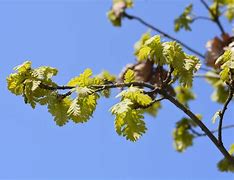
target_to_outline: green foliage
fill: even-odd
[[[217,74],[213,72],[208,72],[207,74],[208,78],[206,78],[211,85],[213,86],[214,90],[213,94],[212,95],[212,100],[216,101],[220,103],[225,103],[226,100],[228,96],[228,88],[226,84],[226,83],[230,83],[233,78],[234,68],[234,55],[231,49],[227,49],[224,53],[224,54],[219,57],[216,61],[216,64],[220,64],[221,65],[220,68],[221,69],[219,74],[220,78],[212,78],[212,76],[217,77]]]
[[[51,80],[52,76],[54,76],[57,74],[57,70],[53,68],[44,66],[41,67],[36,69],[32,69],[30,61],[27,61],[13,69],[17,72],[16,73],[10,74],[7,78],[8,89],[14,94],[16,95],[20,95],[24,97],[25,103],[29,103],[33,109],[34,107],[35,109],[36,103],[44,104],[43,99],[50,94],[50,90],[38,88],[42,85],[47,85],[53,87],[57,85]]]
[[[226,100],[228,96],[228,89],[224,82],[221,79],[217,78],[217,74],[213,72],[212,73],[211,71],[206,73],[206,80],[213,86],[214,90],[214,92],[213,92],[211,97],[213,101],[215,101],[219,103],[225,103]]]
[[[193,78],[194,73],[200,68],[200,62],[198,58],[194,56],[187,55],[182,49],[180,45],[176,42],[169,42],[161,43],[160,36],[156,35],[152,37],[147,33],[142,36],[135,47],[135,54],[139,62],[140,61],[150,60],[152,61],[157,65],[161,66],[166,65],[174,69],[173,74],[179,81],[180,82],[182,86],[190,87],[192,86]]]
[[[175,89],[176,93],[176,97],[178,101],[188,107],[188,103],[190,100],[194,100],[195,99],[195,95],[194,94],[191,90],[190,88],[185,87],[181,86],[177,86]]]
[[[111,9],[107,12],[107,16],[110,21],[113,24],[111,25],[117,26],[121,26],[122,22],[121,23],[122,19],[122,16],[126,9],[128,8],[132,8],[133,6],[133,1],[131,0],[113,0],[113,4]]]
[[[223,172],[234,172],[234,165],[228,160],[224,158],[225,159],[220,160],[217,165],[218,169]],[[230,156],[231,154],[234,159],[234,145],[233,143],[230,147],[229,152]]]
[[[134,82],[135,80],[135,74],[133,70],[129,69],[128,69],[124,76],[124,82],[127,83]]]
[[[132,102],[141,106],[147,106],[152,101],[151,97],[146,94],[143,93],[143,89],[140,89],[136,87],[131,86],[131,87],[126,90],[124,90],[116,96],[118,97],[122,97],[122,99],[125,99],[126,98],[131,100]]]
[[[139,41],[136,42],[134,46],[135,52],[133,53],[137,56],[138,53],[139,55],[139,51],[142,47],[142,45],[143,47],[145,43],[149,38],[150,40],[151,36],[150,32],[147,32],[143,34],[139,40]]]
[[[210,7],[212,11],[212,12],[216,14],[217,6],[218,5],[219,5],[218,14],[218,16],[222,15],[221,11],[224,12],[225,17],[227,18],[230,23],[234,18],[234,1],[232,0],[214,0],[213,4]],[[212,17],[211,14],[210,16]]]
[[[216,64],[221,64],[220,78],[221,78],[223,82],[230,82],[230,81],[232,78],[234,70],[234,54],[232,50],[230,49],[229,49],[225,51],[224,54],[217,59]]]
[[[48,111],[52,114],[57,125],[62,126],[71,119],[76,123],[80,123],[87,122],[92,116],[97,104],[97,100],[99,96],[94,89],[90,88],[91,85],[97,85],[109,83],[114,82],[116,78],[112,75],[106,71],[95,77],[92,77],[92,73],[91,69],[86,69],[80,76],[76,77],[69,81],[68,86],[71,88],[68,94],[61,94],[56,90],[57,86],[52,80],[51,78],[57,74],[57,69],[45,66],[34,69],[31,66],[31,62],[27,61],[21,65],[14,68],[16,72],[12,74],[7,78],[8,88],[11,92],[17,95],[22,95],[26,103],[30,104],[32,108],[35,108],[36,104],[47,105]],[[77,96],[72,101],[71,96],[73,92],[77,92]]]
[[[193,21],[192,17],[191,16],[192,11],[193,7],[193,5],[191,4],[185,8],[183,13],[177,18],[175,19],[174,24],[174,30],[177,32],[182,29],[184,29],[188,31],[191,31],[190,25]]]
[[[179,152],[184,152],[188,147],[193,145],[193,143],[194,135],[189,131],[190,129],[190,127],[196,127],[196,125],[191,119],[183,118],[183,119],[179,121],[176,123],[176,127],[173,132],[174,145],[175,149]]]
[[[146,34],[145,37],[143,35],[144,41],[145,39],[144,44],[142,40],[141,39],[140,42],[142,41],[142,43],[141,47],[138,47],[138,51],[136,52],[135,53],[139,61],[143,61],[148,59],[152,61],[156,64],[162,65],[165,64],[165,59],[163,55],[163,46],[161,42],[161,39],[159,35],[154,36],[148,39],[148,37]]]
[[[225,14],[226,17],[229,21],[230,23],[234,18],[234,1],[231,2],[233,3],[228,4],[227,7]]]
[[[146,93],[142,86],[131,86],[117,95],[120,99],[120,102],[114,105],[110,111],[115,117],[115,128],[117,133],[129,140],[136,141],[145,133],[147,129],[144,120],[143,113],[148,113],[153,116],[156,116],[161,106],[160,102],[152,103],[154,98],[158,97],[158,93],[162,95],[158,89],[163,90],[171,88],[173,92],[172,85],[178,79],[179,85],[175,90],[178,101],[188,107],[188,101],[195,99],[195,96],[191,90],[194,75],[200,67],[200,62],[197,57],[186,54],[183,50],[180,44],[174,41],[170,42],[161,42],[161,37],[158,35],[152,36],[147,31],[135,45],[135,55],[138,61],[138,65],[145,61],[150,62],[149,70],[153,80],[145,80],[153,86],[149,88],[156,90]],[[86,122],[92,117],[97,105],[97,101],[101,96],[110,97],[110,88],[117,87],[124,88],[137,79],[137,70],[133,68],[128,70],[124,74],[124,80],[125,86],[121,87],[122,83],[115,86],[113,84],[119,82],[116,77],[105,71],[94,77],[91,69],[87,69],[78,76],[70,80],[66,86],[59,86],[51,79],[58,74],[57,69],[51,67],[45,66],[33,69],[29,60],[24,63],[14,68],[15,72],[7,77],[7,83],[9,91],[16,95],[21,95],[26,103],[35,108],[37,104],[46,105],[48,110],[54,118],[55,123],[59,126],[63,126],[70,121],[77,123],[82,123]],[[234,70],[234,58],[233,49],[225,47],[225,53],[216,60],[216,72],[208,72],[208,75],[221,76],[217,78],[208,77],[207,79],[215,89],[212,98],[216,101],[222,103],[226,101],[228,94],[227,84],[232,83]],[[173,132],[173,136],[175,149],[179,152],[183,152],[193,144],[193,140],[198,134],[194,129],[197,125],[189,118],[184,118],[177,123]],[[113,0],[113,6],[107,14],[109,19],[114,26],[121,26],[122,20],[127,15],[125,11],[133,6],[133,0]],[[210,7],[212,12],[210,15],[214,20],[224,12],[226,17],[231,22],[234,18],[234,0],[214,0]],[[184,29],[191,32],[192,14],[192,4],[185,8],[184,12],[175,20],[175,32]],[[218,168],[222,171],[229,171],[234,172],[234,167],[227,159],[222,159],[218,164]],[[212,119],[213,124],[220,115],[220,110],[214,114]],[[140,18],[128,16],[129,19],[135,19],[146,25]],[[233,144],[228,152],[233,156],[234,152],[234,146]],[[226,42],[223,36],[223,42],[216,39],[218,45]],[[61,90],[68,91],[62,95]]]
[[[220,109],[219,111],[215,112],[214,116],[212,118],[212,123],[214,124],[216,121],[218,117],[219,119],[221,111]]]
[[[111,108],[111,112],[116,116],[115,119],[115,127],[116,131],[118,134],[123,136],[132,141],[136,141],[145,133],[147,129],[143,120],[143,118],[142,111],[140,110],[133,109],[133,107],[134,103],[130,100],[131,99],[125,98],[119,103],[115,105]]]
[[[67,98],[61,99],[63,98],[58,98],[55,93],[55,95],[54,96],[50,96],[48,103],[48,111],[54,116],[54,120],[58,126],[62,126],[66,124],[67,123],[69,118],[67,112],[71,103],[71,101]]]
[[[198,58],[194,56],[190,56],[184,53],[180,45],[176,42],[166,42],[168,43],[164,43],[164,52],[163,50],[164,55],[166,58],[167,64],[174,68],[173,74],[179,81],[181,85],[186,87],[190,87],[192,86],[193,78],[194,73],[197,72],[200,67],[200,62]]]
[[[97,99],[100,97],[95,93],[94,94],[93,90],[86,87],[78,87],[77,89],[78,97],[73,100],[76,104],[73,108],[72,106],[70,107],[71,111],[69,112],[76,112],[77,114],[67,112],[71,115],[69,117],[76,123],[83,123],[88,121],[92,116],[92,115],[96,108],[97,103]]]
[[[90,69],[86,69],[84,72],[77,77],[74,78],[69,81],[67,85],[70,86],[76,86],[83,87],[91,85],[93,83],[93,79],[91,78],[92,74],[92,70]]]

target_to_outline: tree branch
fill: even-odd
[[[207,134],[198,132],[192,128],[190,128],[191,132],[195,134],[197,136],[195,137],[200,137],[207,136]],[[222,130],[234,128],[234,123],[233,125],[229,125],[225,126],[222,127]],[[211,131],[213,134],[218,132],[219,130],[220,129],[216,129]]]
[[[213,23],[213,20],[208,17],[201,16],[197,16],[193,18],[192,21],[194,22],[198,20],[203,20],[212,21]]]
[[[164,99],[167,99],[176,106],[180,109],[192,119],[202,130],[209,138],[215,145],[224,156],[227,159],[234,165],[234,159],[228,152],[222,144],[220,144],[218,140],[213,134],[203,123],[203,122],[198,119],[196,115],[172,96],[162,89],[156,87],[148,83],[142,82],[132,82],[128,83],[120,83],[101,85],[93,85],[89,87],[91,88],[95,88],[97,92],[107,89],[122,87],[126,87],[135,86],[147,88],[151,90],[150,93],[158,93],[163,96],[162,97],[162,98],[152,101],[151,105],[153,105],[153,103],[160,101]],[[63,86],[51,87],[46,85],[42,85],[39,87],[51,90],[64,89],[71,89],[76,87],[67,86]]]
[[[219,115],[220,117],[219,125],[218,130],[218,140],[221,145],[223,144],[222,139],[222,127],[224,115],[227,109],[228,105],[231,101],[233,97],[233,91],[232,87],[229,87],[229,94],[227,99],[222,110]]]
[[[159,102],[165,99],[163,96],[162,98],[156,99],[155,98],[152,102],[145,106],[137,106],[137,108],[144,109],[146,109],[152,106],[157,102]]]
[[[222,34],[226,34],[225,33],[224,29],[219,19],[218,8],[219,10],[219,4],[217,0],[216,11],[215,13],[213,12],[205,1],[206,0],[201,0],[201,2],[204,6],[210,13],[213,18],[213,20],[212,18],[213,22],[215,22],[219,28]]]
[[[219,75],[215,76],[217,75],[213,75],[201,74],[195,74],[194,77],[197,78],[209,78],[216,79],[220,79]]]
[[[151,84],[143,82],[131,82],[129,83],[120,83],[99,85],[92,85],[88,87],[93,88],[97,89],[96,90],[96,92],[103,91],[101,90],[108,89],[121,87],[125,87],[136,86],[148,88],[152,90],[156,89],[154,88],[156,87]],[[40,86],[41,88],[49,90],[69,90],[74,88],[77,86],[58,86],[54,87],[44,84],[41,83]]]
[[[209,138],[215,145],[228,161],[234,165],[234,159],[228,152],[222,144],[220,144],[218,140],[208,128],[204,125],[202,121],[197,118],[197,116],[186,107],[173,97],[168,94],[168,93],[163,90],[158,90],[159,94],[163,95],[163,96],[176,106],[192,119],[202,130]]]
[[[195,50],[179,40],[166,33],[150,24],[144,21],[144,20],[139,17],[127,14],[125,11],[123,14],[123,17],[125,17],[130,20],[136,20],[142,24],[148,27],[164,36],[171,40],[176,41],[180,44],[185,48],[190,51],[204,59],[206,57],[203,54]]]

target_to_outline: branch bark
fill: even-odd
[[[234,165],[234,159],[228,152],[222,144],[220,144],[218,140],[213,134],[206,126],[202,121],[197,118],[197,116],[186,107],[173,97],[168,94],[163,90],[158,90],[159,94],[161,94],[162,95],[177,107],[181,110],[193,120],[202,130],[209,138],[219,150],[224,156],[228,161]]]
[[[225,111],[226,113],[227,108],[233,97],[233,91],[232,87],[229,87],[229,94],[227,99],[222,110],[219,115],[220,117],[219,125],[218,130],[218,140],[221,145],[223,145],[222,138],[222,127]]]

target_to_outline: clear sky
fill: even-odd
[[[206,138],[199,138],[194,141],[194,146],[182,154],[177,153],[172,147],[172,131],[176,122],[184,115],[172,105],[167,102],[163,102],[163,107],[157,118],[146,116],[148,131],[138,142],[132,143],[117,135],[114,129],[114,117],[107,111],[117,101],[113,96],[111,100],[101,99],[92,119],[87,124],[79,124],[69,123],[63,127],[56,126],[51,115],[47,111],[45,107],[38,106],[35,110],[24,104],[23,99],[12,94],[6,88],[6,77],[13,72],[12,68],[26,60],[31,60],[34,67],[48,65],[59,69],[59,73],[55,80],[60,84],[65,84],[73,77],[79,74],[87,67],[93,69],[94,73],[98,73],[105,69],[117,75],[127,63],[134,62],[133,45],[139,38],[148,29],[137,22],[125,20],[122,28],[114,28],[107,20],[106,13],[111,4],[111,0],[0,0],[0,92],[1,98],[0,105],[1,109],[0,128],[0,179],[45,179],[124,180],[140,180],[169,179],[173,180],[202,179],[223,179],[234,179],[233,174],[217,172],[216,163],[223,157],[213,144]],[[185,6],[193,0],[140,0],[135,2],[135,8],[128,13],[140,16],[149,22],[184,41],[196,49],[205,52],[205,42],[220,33],[216,26],[206,21],[199,21],[194,24],[192,34],[183,31],[177,34],[173,32],[173,23],[174,17],[180,14]],[[210,120],[214,113],[222,105],[211,103],[210,96],[212,89],[202,80],[196,80],[195,90],[198,100],[190,104],[194,112],[203,114],[203,120],[210,128],[215,129],[217,124],[213,125]],[[234,135],[232,130],[226,130],[224,134],[225,144],[227,146],[234,142]],[[234,115],[233,106],[230,107],[225,120],[225,124],[232,124]],[[206,16],[206,12],[199,2],[194,0],[196,13]],[[227,24],[225,20],[223,22],[227,31],[231,32],[232,26]]]

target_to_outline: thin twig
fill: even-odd
[[[222,145],[223,144],[222,139],[222,127],[224,115],[227,109],[227,108],[233,97],[233,91],[232,87],[229,87],[229,94],[227,99],[222,110],[219,114],[220,118],[218,130],[218,137],[219,143]]]
[[[194,77],[197,78],[210,78],[215,79],[219,79],[221,78],[217,75],[218,76],[214,75],[200,74],[195,74]]]
[[[191,127],[191,131],[195,134],[196,134],[196,137],[202,137],[207,136],[207,134],[198,132],[192,128]],[[229,125],[225,126],[222,127],[222,130],[234,128],[234,123],[233,125]],[[211,131],[213,134],[218,132],[219,130],[220,129],[216,129]]]
[[[185,48],[190,51],[204,59],[205,59],[205,56],[201,53],[195,50],[179,40],[166,33],[152,25],[146,22],[142,19],[139,17],[127,14],[125,11],[123,14],[123,17],[125,17],[129,19],[130,20],[136,20],[146,26],[155,31],[159,33],[165,37],[174,41],[176,41],[180,44]]]
[[[163,81],[163,85],[168,85],[168,84],[171,80],[172,74],[174,70],[174,68],[172,67],[170,67],[169,71],[168,71],[166,79]]]
[[[212,18],[213,22],[214,22],[216,23],[220,30],[222,34],[226,34],[225,33],[224,29],[219,19],[218,8],[219,10],[219,4],[217,1],[216,9],[216,13],[215,13],[211,10],[209,6],[205,1],[206,0],[201,0],[201,2],[204,6],[210,13],[213,19]]]
[[[142,106],[138,105],[140,106],[137,106],[137,108],[144,109],[146,109],[152,106],[157,102],[159,102],[165,99],[163,96],[162,98],[156,99],[155,99],[148,104],[149,105]]]
[[[198,20],[206,20],[214,22],[213,21],[213,20],[208,17],[201,16],[197,16],[193,18],[192,21],[194,22]]]
[[[206,71],[206,72],[211,71],[213,71],[213,69],[202,67],[200,67],[199,70]]]

